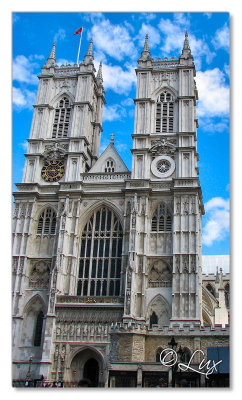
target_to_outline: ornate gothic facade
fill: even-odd
[[[206,352],[209,346],[228,346],[228,306],[224,289],[227,282],[222,274],[202,280],[201,241],[201,220],[204,210],[198,172],[196,101],[198,97],[195,79],[195,68],[186,32],[182,53],[178,59],[153,59],[150,55],[147,35],[141,56],[138,61],[132,157],[132,172],[128,170],[115,148],[113,139],[99,158],[99,151],[103,109],[105,102],[101,63],[97,74],[93,62],[92,40],[83,62],[79,65],[57,66],[55,60],[55,44],[41,71],[22,184],[17,184],[13,220],[13,378],[17,380],[26,379],[31,358],[31,379],[37,378],[42,375],[49,381],[77,382],[82,378],[89,378],[95,386],[150,386],[157,377],[171,385],[171,371],[157,362],[157,356],[173,337],[188,355],[198,348]],[[214,287],[214,293],[206,286]],[[192,382],[199,383],[196,376]]]

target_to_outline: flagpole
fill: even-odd
[[[81,43],[82,37],[82,33],[83,29],[82,27],[80,38],[78,51],[77,60],[77,64],[78,66],[79,56]]]

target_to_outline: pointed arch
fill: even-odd
[[[82,227],[80,249],[79,268],[77,287],[77,295],[86,296],[119,296],[121,287],[121,268],[122,258],[123,236],[123,229],[120,218],[112,208],[101,203],[98,208],[96,203],[96,207],[90,212],[88,212],[88,218],[85,218],[84,223]]]
[[[39,213],[38,221],[37,226],[37,234],[42,236],[45,235],[55,235],[56,231],[57,219],[57,214],[55,209],[51,206],[44,206]]]
[[[166,203],[162,202],[157,204],[156,207],[152,215],[151,224],[151,231],[154,232],[171,232],[172,230],[172,213],[170,209],[167,205]]]
[[[147,324],[149,324],[150,317],[151,317],[153,313],[155,313],[157,317],[157,323],[159,327],[161,327],[165,325],[169,325],[171,316],[171,307],[167,300],[159,293],[151,299],[149,303],[147,308],[147,312],[146,316]]]
[[[68,136],[69,130],[70,122],[72,107],[73,103],[70,96],[63,93],[64,94],[59,95],[57,101],[55,105],[54,118],[52,130],[52,138],[64,138]]]
[[[156,133],[170,133],[174,132],[174,111],[175,97],[173,93],[173,91],[163,88],[162,90],[156,98],[155,100],[156,104],[156,122],[155,129]]]
[[[50,102],[50,106],[54,107],[55,108],[59,101],[62,97],[68,97],[72,106],[75,101],[75,99],[72,93],[69,91],[65,89],[62,89],[58,94],[54,96],[52,100]]]
[[[30,346],[37,347],[41,346],[42,342],[44,327],[44,318],[46,314],[47,307],[41,295],[36,294],[28,301],[24,308],[23,315],[22,333],[21,336],[22,344],[26,346]]]

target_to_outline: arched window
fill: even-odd
[[[160,204],[156,209],[153,215],[151,224],[151,228],[152,232],[158,232],[171,231],[172,229],[172,218],[171,214],[169,210],[165,204]]]
[[[206,287],[209,292],[216,298],[216,293],[214,288],[211,284],[207,284]]]
[[[111,158],[106,161],[106,162],[104,171],[107,172],[115,172],[115,163]]]
[[[225,289],[225,303],[227,308],[230,308],[230,285],[228,284],[226,284]]]
[[[68,131],[70,119],[71,108],[70,101],[67,97],[63,97],[59,102],[56,107],[55,112],[53,127],[52,136],[54,138],[60,138],[67,137],[68,135]]]
[[[121,224],[114,212],[106,207],[102,208],[94,212],[90,219],[83,229],[81,240],[81,245],[79,265],[79,272],[77,290],[77,295],[86,296],[119,296],[120,292],[122,248],[123,233]]]
[[[160,362],[160,354],[162,353],[163,349],[162,347],[159,347],[156,352],[156,362]]]
[[[181,348],[183,347],[180,346],[177,352],[178,357],[178,361],[181,362],[188,364],[191,358],[192,353],[191,352],[189,348],[185,347]]]
[[[158,323],[158,318],[155,312],[153,310],[153,312],[150,317],[150,326],[151,330],[153,325],[157,325]]]
[[[34,346],[39,347],[41,345],[42,331],[44,315],[42,311],[41,310],[38,314],[36,321],[35,331],[34,340]]]
[[[54,235],[56,231],[56,215],[55,211],[51,208],[46,208],[42,213],[39,218],[37,230],[37,234],[44,235]]]
[[[166,133],[173,132],[174,128],[174,100],[172,94],[167,91],[163,91],[158,98],[156,104],[156,133],[162,133],[162,132]]]

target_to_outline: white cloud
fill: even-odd
[[[205,12],[204,14],[209,20],[212,16],[212,13],[210,12]]]
[[[184,42],[185,36],[185,31],[189,26],[189,19],[182,14],[178,13],[178,14],[175,18],[174,22],[169,19],[161,19],[158,25],[159,29],[163,34],[163,43],[161,48],[166,55],[174,55],[175,52],[179,51],[180,55],[182,50]],[[206,41],[197,38],[188,30],[189,37],[188,37],[191,50],[197,69],[201,69],[202,57],[203,55],[206,59],[206,63],[210,63],[216,54],[210,51],[209,47]]]
[[[203,229],[202,240],[204,245],[208,246],[212,245],[214,241],[220,241],[224,239],[228,235],[229,231],[229,199],[224,199],[220,197],[215,197],[208,201],[205,205],[205,209],[207,216],[208,220],[205,225]]]
[[[91,32],[88,36],[93,38],[97,51],[101,51],[116,59],[120,61],[126,57],[133,58],[131,59],[137,58],[137,50],[135,46],[132,38],[131,38],[127,29],[124,25],[112,25],[108,19],[101,18],[96,21],[91,30]]]
[[[56,41],[60,40],[64,40],[66,36],[66,31],[64,29],[60,28],[57,33],[56,33],[54,38]]]
[[[126,106],[133,106],[134,104],[134,100],[131,98],[128,98],[124,99],[121,103],[121,105]]]
[[[23,83],[38,85],[38,79],[36,75],[36,69],[39,68],[40,70],[39,64],[35,62],[33,62],[29,59],[22,55],[18,55],[13,61],[13,80]]]
[[[212,69],[214,70],[198,71],[196,76],[196,80],[198,91],[199,99],[197,109],[197,115],[200,116],[214,117],[215,116],[228,116],[229,112],[229,86],[225,82],[225,77],[222,71],[217,68]]]
[[[104,109],[103,117],[103,121],[108,121],[121,120],[123,116],[124,117],[126,116],[126,112],[124,108],[117,104],[116,104],[109,106],[105,106]]]
[[[214,38],[212,40],[212,44],[214,45],[215,49],[219,49],[222,48],[226,50],[227,51],[229,51],[230,39],[230,34],[228,25],[225,22],[224,26],[216,31],[215,34]]]
[[[160,34],[158,29],[157,29],[153,26],[148,24],[142,23],[142,25],[137,37],[134,39],[138,39],[139,43],[139,45],[143,48],[145,40],[145,36],[148,32],[149,40],[149,48],[153,48],[160,44],[161,39]]]
[[[104,84],[105,90],[110,89],[119,94],[128,94],[132,87],[132,86],[136,84],[136,77],[134,67],[133,65],[126,64],[126,70],[123,69],[119,66],[114,66],[106,64],[103,64],[102,68]]]
[[[28,142],[26,141],[22,143],[19,143],[19,146],[25,151],[27,151],[28,146]]]
[[[222,118],[222,119],[218,121],[213,119],[214,118],[208,118],[204,117],[200,119],[199,120],[199,128],[200,128],[204,131],[211,133],[229,131],[229,118]]]
[[[33,105],[34,103],[35,105],[36,96],[36,92],[34,91],[30,91],[26,89],[22,89],[14,87],[13,86],[12,93],[12,99],[14,108],[18,110],[27,109],[32,109]]]

